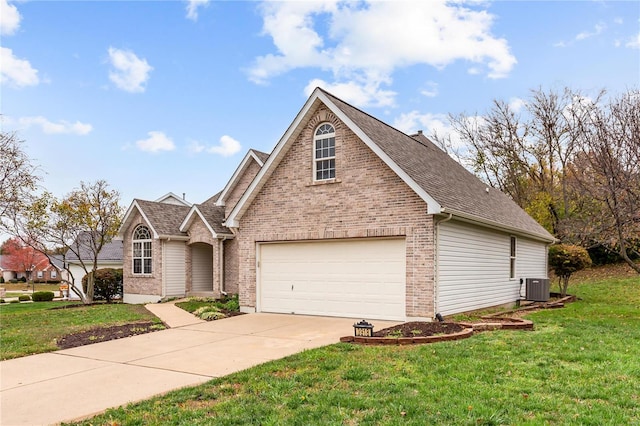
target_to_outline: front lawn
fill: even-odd
[[[79,424],[92,425],[135,424],[153,425],[174,424],[276,425],[343,424],[533,425],[548,424],[603,425],[640,424],[640,280],[636,276],[628,278],[609,278],[570,287],[570,291],[583,299],[562,309],[540,311],[527,317],[535,322],[535,331],[505,331],[485,332],[464,340],[419,346],[363,346],[339,344],[308,351],[215,380],[200,386],[180,390],[136,404],[112,410]]]
[[[66,335],[88,330],[92,328],[146,321],[151,321],[161,324],[161,321],[148,311],[141,305],[109,304],[99,304],[62,309],[50,309],[75,304],[72,302],[43,302],[0,305],[0,359],[4,360],[39,353],[57,350],[56,340]]]

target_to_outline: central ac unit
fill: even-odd
[[[542,302],[547,302],[550,297],[550,280],[547,278],[526,278],[526,299],[531,301]]]

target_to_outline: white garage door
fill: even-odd
[[[259,279],[258,288],[259,310],[265,312],[348,317],[371,319],[405,320],[406,247],[404,239],[363,239],[357,240],[259,244]]]

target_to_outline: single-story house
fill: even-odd
[[[134,303],[151,302],[172,296],[238,294],[243,312],[268,312],[394,320],[433,319],[437,312],[445,315],[518,301],[523,291],[521,278],[547,278],[547,247],[555,238],[503,193],[482,182],[420,133],[409,136],[317,87],[270,154],[249,150],[222,191],[200,204],[190,205],[178,197],[169,195],[157,201],[134,200],[125,215],[119,236],[124,240],[124,302]]]
[[[71,250],[67,250],[65,257],[69,274],[68,280],[80,291],[83,291],[82,284],[82,280],[86,274],[77,254],[78,252],[86,267],[91,271],[93,264],[93,254],[89,247],[88,236],[84,233],[79,235],[73,246],[76,253]],[[123,240],[115,239],[105,244],[104,244],[97,257],[97,269],[107,268],[123,269]],[[79,298],[76,294],[70,291],[68,296],[73,299]]]

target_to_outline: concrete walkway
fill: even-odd
[[[179,388],[203,383],[209,380],[305,350],[337,342],[341,336],[351,335],[354,319],[272,314],[249,314],[211,322],[201,321],[170,304],[159,304],[148,307],[167,324],[183,324],[167,330],[49,353],[36,355],[0,362],[0,426],[53,424],[88,417],[110,408],[141,400]],[[374,321],[376,328],[383,328],[396,323]]]

